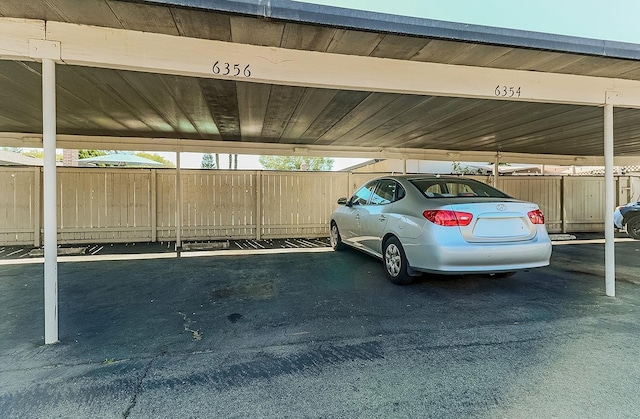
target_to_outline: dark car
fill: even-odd
[[[625,205],[617,207],[614,213],[614,223],[617,228],[622,229],[626,227],[627,234],[632,238],[636,240],[640,240],[640,202],[633,202]]]

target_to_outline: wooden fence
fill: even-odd
[[[330,215],[339,197],[350,195],[358,186],[379,174],[335,172],[287,172],[208,170],[183,170],[181,174],[182,206],[181,238],[186,241],[248,238],[327,237]],[[176,238],[177,205],[175,169],[118,169],[58,167],[58,239],[60,243],[98,243],[172,241]],[[604,227],[604,179],[600,177],[505,176],[499,178],[498,187],[513,196],[538,203],[544,212],[550,232],[602,231]],[[4,167],[0,169],[0,245],[42,245],[42,168]],[[632,188],[638,185],[638,178],[621,176],[616,179],[619,203],[630,201]],[[488,177],[475,177],[488,183]]]

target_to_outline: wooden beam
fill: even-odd
[[[455,65],[327,53],[250,45],[127,30],[50,21],[46,21],[46,35],[42,34],[43,21],[0,18],[0,58],[34,60],[28,49],[29,41],[43,39],[60,43],[60,60],[66,64],[198,77],[227,79],[270,84],[395,93],[570,104],[604,106],[606,92],[613,92],[608,102],[619,107],[640,108],[640,81]]]
[[[369,158],[456,161],[472,161],[489,162],[495,160],[495,152],[469,151],[434,149],[379,147],[363,147],[308,145],[222,141],[132,137],[122,137],[57,135],[57,144],[59,148],[74,149],[113,149],[137,151],[157,151],[174,152],[178,150],[185,152],[246,154],[253,155],[289,155],[323,157]],[[516,163],[591,166],[604,166],[604,156],[592,156],[537,154],[500,152],[501,160],[508,163]],[[27,133],[0,133],[0,146],[42,147],[42,135]],[[639,161],[640,155],[616,156],[614,162],[616,166],[635,165]]]

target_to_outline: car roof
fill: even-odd
[[[463,179],[471,181],[477,181],[469,177],[464,176],[452,175],[428,174],[414,174],[412,175],[392,175],[382,176],[373,180],[384,179],[391,179],[411,181],[414,180],[430,180],[441,179],[448,180],[459,179]]]

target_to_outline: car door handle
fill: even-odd
[[[382,215],[379,217],[379,221],[381,222],[386,221],[386,216]]]

